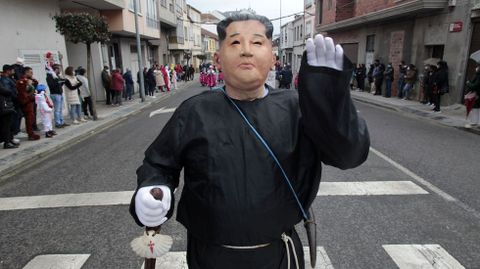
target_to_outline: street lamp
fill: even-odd
[[[140,90],[141,101],[144,102],[145,100],[145,91],[144,82],[143,69],[142,52],[141,47],[139,30],[138,23],[137,0],[133,1],[134,6],[135,26],[136,38],[137,54],[139,67],[139,71],[140,87],[139,86]]]

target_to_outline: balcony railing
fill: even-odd
[[[172,36],[170,36],[169,39],[169,43],[174,44],[184,44],[184,37]]]

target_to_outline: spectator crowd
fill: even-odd
[[[25,131],[28,136],[28,140],[40,140],[41,134],[50,139],[56,135],[55,129],[68,127],[72,124],[77,125],[96,118],[94,106],[85,68],[81,67],[76,68],[69,66],[62,70],[62,66],[54,61],[53,54],[48,52],[45,56],[46,85],[40,84],[36,78],[32,68],[24,65],[24,59],[18,57],[14,64],[5,64],[0,71],[0,141],[5,149],[18,148],[21,142],[18,138],[21,131],[22,119],[24,120]],[[146,95],[155,98],[154,92],[166,92],[177,89],[177,81],[186,81],[193,80],[195,71],[192,65],[188,66],[174,65],[162,65],[154,64],[150,69],[144,68],[143,73],[137,72],[137,83],[140,84],[140,75],[142,75]],[[118,106],[122,105],[122,101],[129,101],[134,99],[134,82],[131,70],[127,69],[123,72],[119,69],[115,69],[110,72],[109,67],[105,66],[101,73],[102,83],[106,93],[106,105]],[[64,102],[67,106],[70,120],[68,124],[64,118]],[[41,123],[37,126],[37,117]]]
[[[419,100],[422,104],[432,107],[433,112],[440,113],[441,96],[449,92],[448,77],[448,64],[444,61],[440,60],[435,64],[429,63],[424,65],[424,70],[421,75],[414,64],[407,64],[403,61],[396,69],[390,62],[386,65],[377,59],[369,66],[368,71],[364,64],[358,64],[354,69],[350,85],[352,90],[364,91],[368,88],[370,93],[388,98],[392,97],[392,86],[394,82],[395,74],[398,71],[398,76],[396,97],[405,100],[411,100],[416,86],[420,85]]]

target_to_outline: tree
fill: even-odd
[[[92,85],[90,82],[90,75],[89,71],[91,66],[91,44],[96,42],[105,43],[110,40],[110,34],[108,31],[108,25],[104,17],[97,16],[87,13],[65,13],[60,15],[56,15],[52,18],[56,23],[56,31],[63,35],[66,40],[76,44],[79,43],[84,43],[87,47],[87,63],[86,72],[90,87]],[[94,120],[98,119],[95,106],[95,96],[92,92],[91,96],[93,104]]]

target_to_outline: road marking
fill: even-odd
[[[156,264],[155,269],[188,269],[186,261],[186,251],[179,251],[177,252],[170,252],[161,257],[156,260]],[[316,265],[314,269],[334,269],[330,260],[324,248],[322,247],[317,247],[317,260]],[[310,264],[309,247],[304,247],[305,268],[312,268]],[[142,264],[141,269],[144,269],[144,264]]]
[[[90,206],[100,206],[123,205],[128,205],[134,192],[132,191],[125,191],[121,192],[105,192],[91,193],[69,194],[34,196],[16,197],[0,198],[0,211],[17,210],[27,209],[46,208],[71,207]]]
[[[418,268],[427,269],[462,269],[466,268],[463,266],[443,248],[439,245],[433,244],[428,245],[382,245],[385,250],[394,261],[400,269],[414,269]]]
[[[367,181],[363,182],[321,182],[317,196],[324,196],[343,195],[347,196],[352,195],[363,195],[367,196],[376,195],[406,195],[429,194],[429,193],[411,181]]]
[[[56,254],[54,255],[41,255],[37,256],[28,263],[23,269],[58,269],[62,268],[75,269],[80,269],[89,257],[89,254]]]
[[[74,207],[91,206],[129,205],[134,191],[123,191],[119,192],[107,192],[51,195],[15,197],[0,198],[0,211],[21,210],[29,209],[46,208]],[[320,186],[320,190],[317,195],[319,196],[348,195],[404,195],[429,194],[413,182],[407,181],[372,181],[370,182],[322,182]]]
[[[398,169],[412,178],[419,183],[423,185],[428,189],[433,192],[437,194],[444,199],[450,202],[454,202],[457,205],[473,215],[480,220],[480,212],[460,201],[455,198],[437,187],[421,177],[417,175],[405,167],[389,158],[389,157],[371,147],[370,146],[370,150],[375,154],[389,163]]]
[[[154,116],[154,115],[167,113],[171,113],[175,111],[177,109],[175,108],[170,108],[162,107],[162,108],[152,111],[149,115],[150,118]]]
[[[314,269],[334,269],[334,268],[327,254],[327,253],[323,247],[317,247],[317,258],[316,265]],[[304,251],[305,267],[306,269],[312,268],[310,262],[309,247],[304,247]]]

